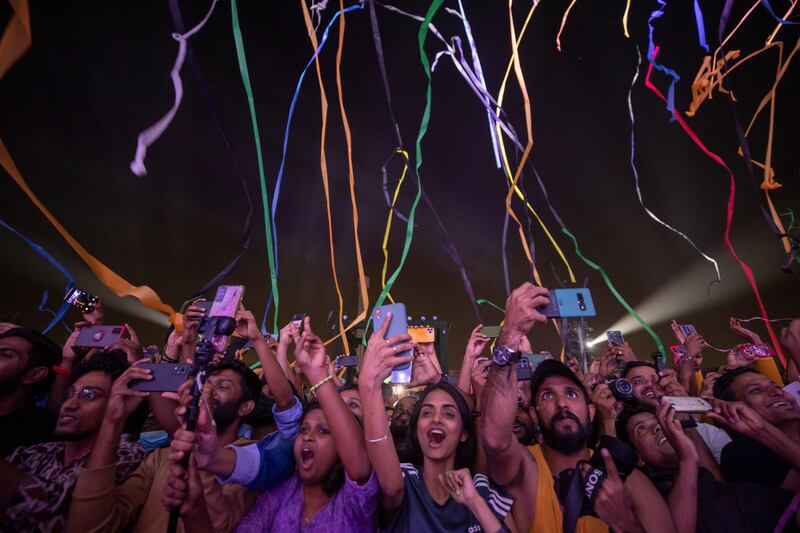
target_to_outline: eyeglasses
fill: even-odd
[[[107,396],[107,394],[102,393],[93,388],[85,387],[79,390],[69,389],[65,391],[61,398],[62,403],[77,396],[79,403],[85,404],[101,397]]]

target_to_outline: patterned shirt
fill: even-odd
[[[14,498],[4,517],[0,517],[0,530],[51,533],[65,530],[71,495],[81,468],[88,458],[88,453],[68,464],[63,464],[66,442],[49,442],[36,445],[18,448],[7,459],[11,464],[26,473]],[[146,451],[137,443],[121,442],[118,451],[116,480],[118,484],[125,480],[139,465],[146,458]]]

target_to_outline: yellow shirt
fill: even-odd
[[[534,521],[530,533],[563,533],[563,515],[560,503],[554,487],[553,477],[539,445],[528,446],[529,451],[534,457],[538,466],[538,480],[536,496]],[[609,533],[609,527],[597,517],[588,516],[581,516],[578,520],[575,533]]]
[[[169,475],[169,448],[161,448],[151,453],[135,472],[121,485],[117,486],[108,467],[93,469],[82,468],[72,496],[67,531],[78,533],[106,533],[122,531],[137,533],[163,533],[167,529],[169,513],[160,500]],[[203,484],[208,511],[216,531],[232,531],[253,504],[257,495],[239,485],[231,484],[221,486],[211,474],[199,472]],[[252,442],[240,439],[233,444],[240,445]],[[178,531],[183,531],[182,523],[178,522]],[[111,466],[112,475],[115,465]]]

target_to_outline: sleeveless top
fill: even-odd
[[[563,533],[563,515],[560,503],[554,487],[554,480],[552,474],[539,445],[528,446],[528,450],[536,460],[538,468],[538,480],[536,496],[534,521],[530,533]],[[609,527],[598,518],[591,516],[581,516],[578,520],[575,533],[609,533]]]

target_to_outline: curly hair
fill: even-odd
[[[122,375],[129,366],[126,353],[123,350],[117,349],[105,350],[95,353],[89,358],[83,360],[73,371],[71,377],[71,383],[73,383],[83,376],[91,372],[97,371],[105,373],[111,378],[112,382]]]

